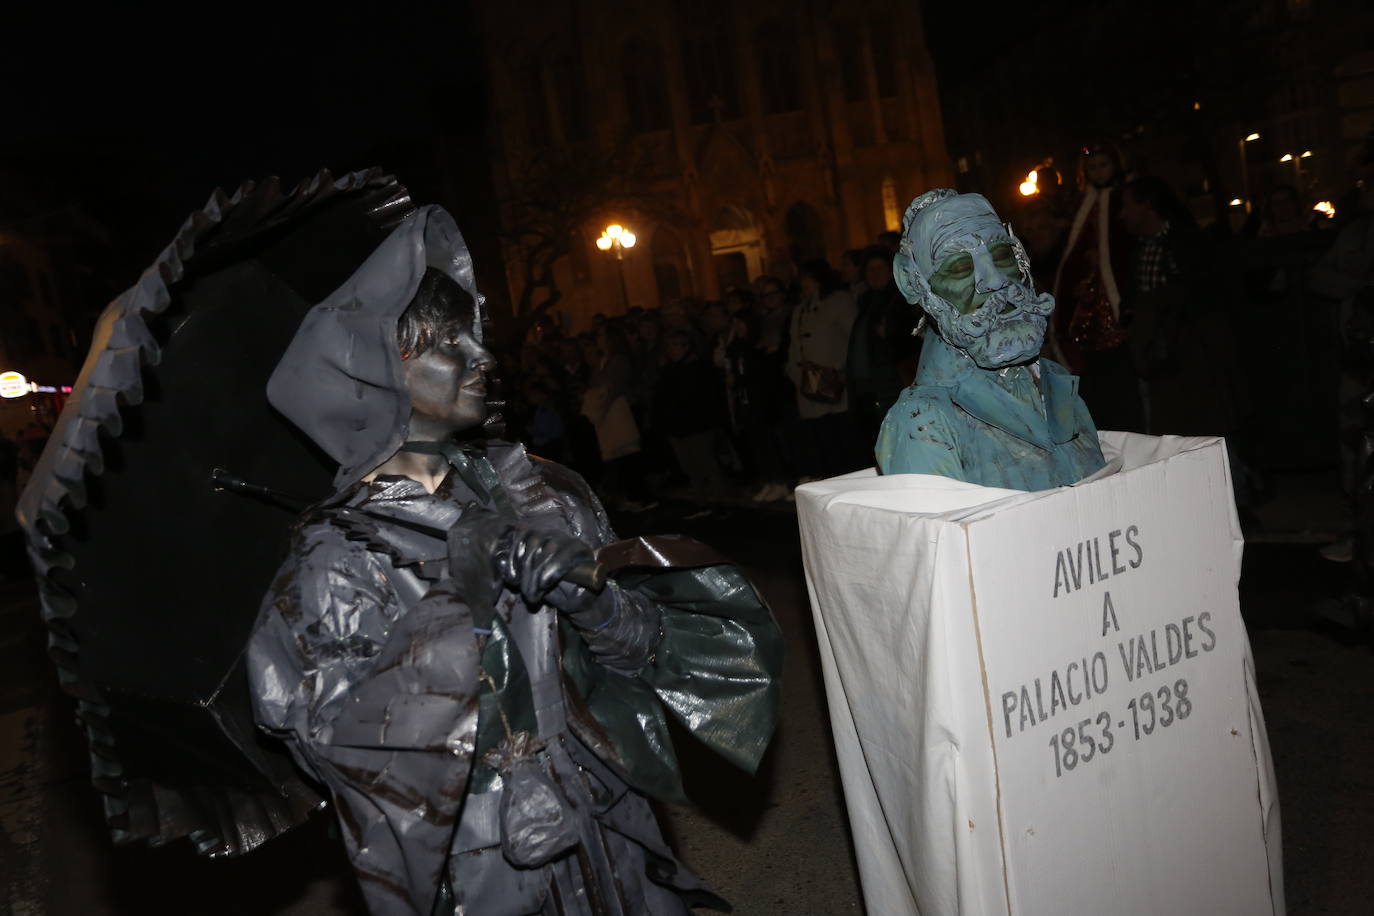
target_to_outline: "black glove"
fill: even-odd
[[[609,614],[603,610],[601,614],[589,613],[602,603],[601,595],[566,580],[569,572],[579,567],[586,568],[596,562],[591,548],[579,538],[562,532],[535,528],[517,528],[511,532],[496,557],[496,569],[508,587],[518,591],[531,607],[548,604],[563,612],[580,628],[596,628],[604,624]]]
[[[595,560],[590,547],[577,537],[562,532],[529,528],[514,530],[497,559],[498,571],[509,588],[518,590],[530,607],[547,604],[559,610],[581,634],[595,657],[608,667],[635,672],[649,662],[660,639],[658,610],[652,602],[634,592],[624,592],[612,581],[602,592],[594,592],[566,580],[567,572],[579,566],[585,567]]]

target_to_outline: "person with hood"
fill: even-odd
[[[615,541],[605,514],[588,485],[567,468],[528,455],[520,445],[483,438],[492,357],[482,340],[481,307],[469,254],[450,215],[426,206],[404,221],[340,289],[309,312],[270,380],[268,400],[339,464],[335,495],[306,511],[254,629],[247,655],[256,718],[332,796],[349,857],[373,914],[666,914],[725,904],[672,855],[645,798],[683,800],[666,719],[669,711],[697,738],[749,772],[757,766],[775,722],[782,645],[772,615],[744,576],[701,544],[674,538]],[[599,582],[608,549],[621,551],[618,577]]]
[[[1103,467],[1104,461],[1091,415],[1077,392],[1077,379],[1057,363],[1039,357],[1054,299],[1034,289],[1025,250],[981,195],[934,188],[912,201],[903,218],[903,240],[893,268],[897,286],[910,303],[920,306],[935,326],[927,329],[914,384],[902,392],[882,423],[875,451],[880,473],[930,473],[986,486],[1034,491],[1074,483]]]

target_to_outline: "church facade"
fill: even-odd
[[[595,313],[618,315],[630,307],[652,308],[678,297],[715,298],[761,274],[787,275],[800,260],[822,255],[836,265],[842,251],[872,243],[882,231],[899,229],[902,209],[920,191],[952,183],[934,75],[917,4],[892,0],[611,1],[596,4],[542,0],[536,4],[477,4],[488,75],[494,190],[501,216],[511,302],[538,303],[526,288],[552,280],[566,324],[581,331]],[[597,240],[611,224],[634,232],[634,247],[598,247]]]

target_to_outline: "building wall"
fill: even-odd
[[[627,306],[654,307],[674,294],[718,298],[729,284],[761,272],[785,273],[797,258],[821,253],[835,263],[842,251],[871,243],[889,224],[891,206],[884,208],[884,182],[889,183],[900,207],[923,190],[952,182],[933,72],[916,4],[894,0],[687,2],[680,0],[590,3],[550,0],[534,4],[478,4],[493,108],[494,188],[499,203],[519,192],[519,163],[539,144],[584,145],[593,154],[623,148],[634,172],[615,204],[583,206],[571,253],[557,266],[562,308],[575,329],[587,326],[593,313],[617,314]],[[634,229],[638,242],[621,260],[596,248],[595,241],[611,221]],[[520,300],[519,269],[511,266],[511,301]]]

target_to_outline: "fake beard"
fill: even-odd
[[[943,300],[938,300],[940,308],[931,311],[944,341],[968,355],[982,369],[996,369],[1030,360],[1039,353],[1046,330],[1047,318],[1054,306],[1053,296],[1047,293],[1032,295],[1029,286],[1018,284],[991,294],[977,310],[969,314],[960,314]]]

